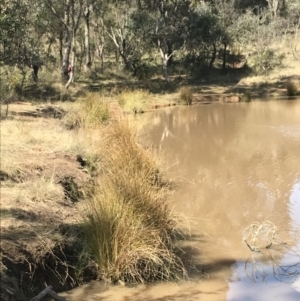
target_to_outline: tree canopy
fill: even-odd
[[[23,70],[35,62],[48,66],[50,64],[61,70],[62,79],[68,87],[76,79],[74,74],[83,68],[88,74],[100,64],[103,70],[106,62],[114,61],[136,76],[150,65],[153,60],[160,62],[164,78],[169,81],[168,67],[175,61],[179,62],[187,68],[187,72],[201,68],[214,68],[217,59],[221,60],[223,69],[227,69],[229,55],[236,55],[237,60],[243,55],[247,58],[250,52],[255,54],[254,66],[258,72],[268,70],[278,64],[277,55],[271,44],[283,34],[290,33],[292,49],[297,57],[296,42],[300,25],[300,4],[298,0],[149,0],[108,0],[104,1],[90,0],[0,0],[0,24],[1,28],[0,41],[0,57],[1,65],[14,67]]]

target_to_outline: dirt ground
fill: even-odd
[[[71,133],[63,129],[59,118],[65,113],[59,107],[39,106],[24,102],[10,105],[8,119],[1,121],[1,166],[0,171],[1,189],[0,193],[1,201],[1,243],[0,247],[1,261],[1,300],[16,300],[31,296],[42,287],[52,284],[56,290],[74,287],[79,281],[75,280],[73,263],[76,256],[69,249],[75,250],[76,235],[79,239],[83,232],[80,228],[83,218],[84,205],[81,201],[85,195],[85,189],[91,182],[91,174],[86,167],[78,149],[72,149],[76,144]]]

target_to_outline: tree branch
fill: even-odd
[[[35,297],[29,301],[38,301],[42,300],[45,296],[50,295],[54,300],[59,301],[66,301],[66,299],[57,295],[54,291],[53,291],[51,286],[47,287],[40,293]]]

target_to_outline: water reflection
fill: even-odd
[[[143,300],[179,301],[184,300],[229,301],[241,300],[258,301],[263,300],[298,301],[300,296],[299,262],[300,244],[296,232],[300,226],[300,101],[284,102],[277,101],[260,103],[195,106],[158,111],[143,117],[147,119],[146,133],[155,147],[164,153],[166,175],[177,184],[177,189],[170,201],[177,211],[184,212],[191,222],[192,239],[182,246],[193,267],[189,270],[190,281],[175,284],[165,283],[132,288],[112,287],[97,283],[90,284],[88,292],[81,289],[65,294],[68,300]],[[285,244],[273,246],[270,250],[258,253],[251,252],[243,240],[243,230],[254,222],[262,223],[267,220],[276,225]]]
[[[291,190],[289,208],[291,229],[290,234],[293,240],[283,245],[280,245],[273,250],[269,250],[262,253],[252,253],[252,256],[245,262],[237,262],[233,267],[233,275],[230,284],[230,288],[227,297],[227,301],[240,300],[271,300],[277,298],[280,300],[298,301],[300,297],[300,241],[299,237],[300,231],[300,183],[296,183]],[[253,290],[253,283],[255,283],[255,290]]]
[[[207,244],[194,243],[195,247],[202,250],[202,254],[194,260],[200,264],[206,262],[212,267],[221,257],[239,260],[230,269],[232,274],[227,300],[265,300],[270,299],[252,293],[255,283],[263,286],[268,283],[266,290],[270,284],[278,286],[280,282],[290,282],[282,286],[274,295],[285,290],[292,295],[284,300],[294,300],[292,296],[294,290],[291,284],[296,285],[299,272],[299,253],[295,253],[298,245],[294,246],[296,240],[294,236],[296,223],[300,223],[300,208],[295,206],[295,198],[300,187],[294,184],[300,173],[300,103],[269,102],[271,103],[254,103],[250,105],[238,104],[230,106],[222,105],[201,106],[195,109],[185,108],[155,115],[155,125],[151,136],[155,146],[164,151],[169,177],[180,183],[180,188],[173,198],[173,203],[177,209],[188,214],[193,222],[193,231],[207,234],[210,238]],[[262,222],[269,219],[281,230],[288,245],[279,247],[260,254],[249,252],[242,243],[242,232],[247,226],[255,221]],[[168,131],[172,135],[163,135]]]

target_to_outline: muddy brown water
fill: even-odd
[[[189,221],[190,237],[182,246],[193,267],[189,269],[189,281],[182,281],[178,283],[159,283],[151,285],[140,285],[132,287],[112,286],[94,282],[61,295],[70,300],[112,300],[116,301],[139,300],[181,301],[185,300],[230,301],[244,300],[251,301],[269,300],[292,301],[300,301],[300,241],[298,236],[300,228],[300,100],[296,101],[275,101],[232,104],[217,104],[172,108],[152,113],[142,118],[148,118],[147,131],[154,146],[162,152],[165,159],[166,174],[178,185],[170,201],[176,210],[185,214]],[[260,243],[255,243],[262,252],[252,252],[243,240],[245,228],[254,223],[262,224],[265,220],[276,227],[276,237],[272,246],[268,250],[266,241],[271,239],[268,232],[261,232]]]

